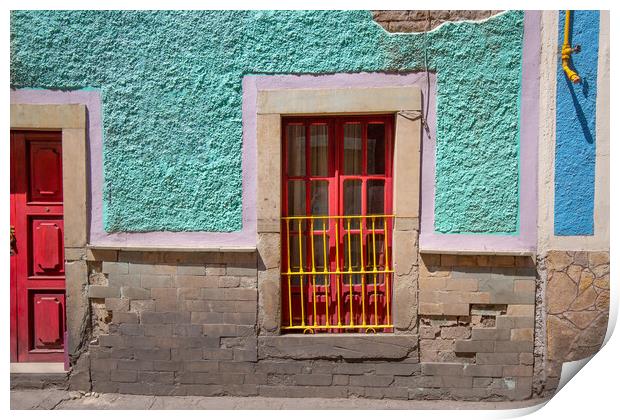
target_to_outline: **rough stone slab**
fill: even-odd
[[[287,358],[300,360],[307,359],[362,359],[366,358],[399,359],[405,358],[418,349],[418,335],[412,335],[367,335],[325,336],[285,335],[283,336],[263,336],[258,338],[259,359],[276,358]]]
[[[422,373],[425,375],[429,375],[456,376],[463,375],[464,365],[460,363],[422,363]]]
[[[494,347],[495,343],[494,341],[476,340],[472,341],[468,340],[464,341],[458,339],[455,343],[455,352],[463,353],[486,352],[494,352]]]

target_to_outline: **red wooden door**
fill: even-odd
[[[11,362],[60,362],[64,360],[65,299],[64,244],[61,132],[39,132],[11,131],[11,150],[10,221],[14,234],[12,241],[10,262],[11,278]]]

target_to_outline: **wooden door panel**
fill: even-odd
[[[30,239],[32,246],[32,256],[29,274],[35,276],[53,276],[64,275],[63,219],[59,218],[45,218],[33,217],[31,219]]]
[[[11,362],[60,362],[64,361],[65,303],[64,239],[62,170],[62,141],[60,132],[41,132],[11,131],[11,225],[15,230],[15,244],[11,262]]]
[[[31,141],[27,143],[29,172],[29,202],[62,202],[62,162],[61,143],[54,141]]]
[[[49,293],[33,291],[29,300],[29,311],[33,320],[33,330],[30,351],[45,350],[52,350],[63,351],[64,331],[64,293]]]

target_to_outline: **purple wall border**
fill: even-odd
[[[520,192],[519,203],[520,231],[518,235],[453,234],[441,234],[434,231],[435,164],[435,138],[424,144],[422,162],[422,200],[420,246],[421,251],[438,251],[493,252],[531,252],[536,250],[537,238],[537,181],[538,159],[539,93],[540,37],[540,23],[541,13],[537,11],[526,11],[524,19],[523,53],[521,95],[520,130]]]
[[[428,109],[427,122],[429,131],[422,130],[422,141],[423,149],[435,137],[436,129],[436,74],[430,73],[422,72],[392,74],[384,73],[360,73],[352,74],[344,73],[317,76],[305,75],[245,76],[243,82],[243,88],[244,96],[243,100],[244,108],[243,114],[244,132],[249,131],[256,134],[256,98],[258,90],[283,89],[302,89],[353,88],[390,87],[407,86],[417,86],[423,91],[423,110]],[[434,156],[432,156],[433,162],[433,174],[431,178],[434,183]],[[246,105],[250,104],[252,108],[246,111]],[[252,171],[256,170],[252,164]]]
[[[255,134],[244,131],[242,153],[243,170],[242,177],[243,193],[242,200],[242,215],[243,221],[242,230],[228,233],[213,232],[134,232],[108,233],[103,230],[102,210],[103,167],[101,94],[99,90],[83,90],[66,92],[40,89],[22,89],[10,91],[10,103],[15,104],[84,104],[87,109],[87,142],[89,174],[89,204],[90,214],[89,245],[95,247],[110,247],[187,248],[254,247],[256,243],[256,202],[255,187],[256,173],[255,169],[256,141]]]
[[[243,226],[241,231],[228,233],[210,232],[138,232],[109,233],[104,231],[102,217],[103,161],[101,95],[99,90],[83,90],[67,92],[39,89],[22,89],[11,92],[11,103],[30,104],[85,104],[87,109],[88,133],[87,137],[90,174],[89,193],[90,222],[89,245],[94,247],[203,248],[228,247],[254,247],[256,243],[256,176],[257,172],[256,103],[258,91],[265,89],[352,88],[399,86],[419,86],[423,91],[425,107],[427,98],[429,102],[429,113],[428,117],[431,138],[435,134],[436,84],[435,74],[429,73],[430,87],[430,96],[427,91],[427,78],[424,72],[402,74],[368,73],[322,75],[318,76],[306,75],[247,76],[243,78],[243,96],[242,115],[243,121],[242,176],[243,194],[242,198]],[[424,133],[424,141],[429,142],[428,134]]]

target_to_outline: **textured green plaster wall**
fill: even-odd
[[[11,13],[11,83],[14,88],[80,89],[97,87],[102,91],[104,131],[104,222],[107,231],[232,231],[241,229],[241,79],[246,74],[319,74],[343,72],[405,72],[425,69],[424,48],[428,51],[428,67],[438,74],[436,194],[436,231],[453,233],[476,232],[490,233],[515,232],[518,228],[518,138],[520,71],[523,11],[506,12],[485,22],[448,24],[429,34],[389,34],[373,22],[369,11],[241,11],[219,12],[198,11],[152,12],[107,11],[19,11]]]

